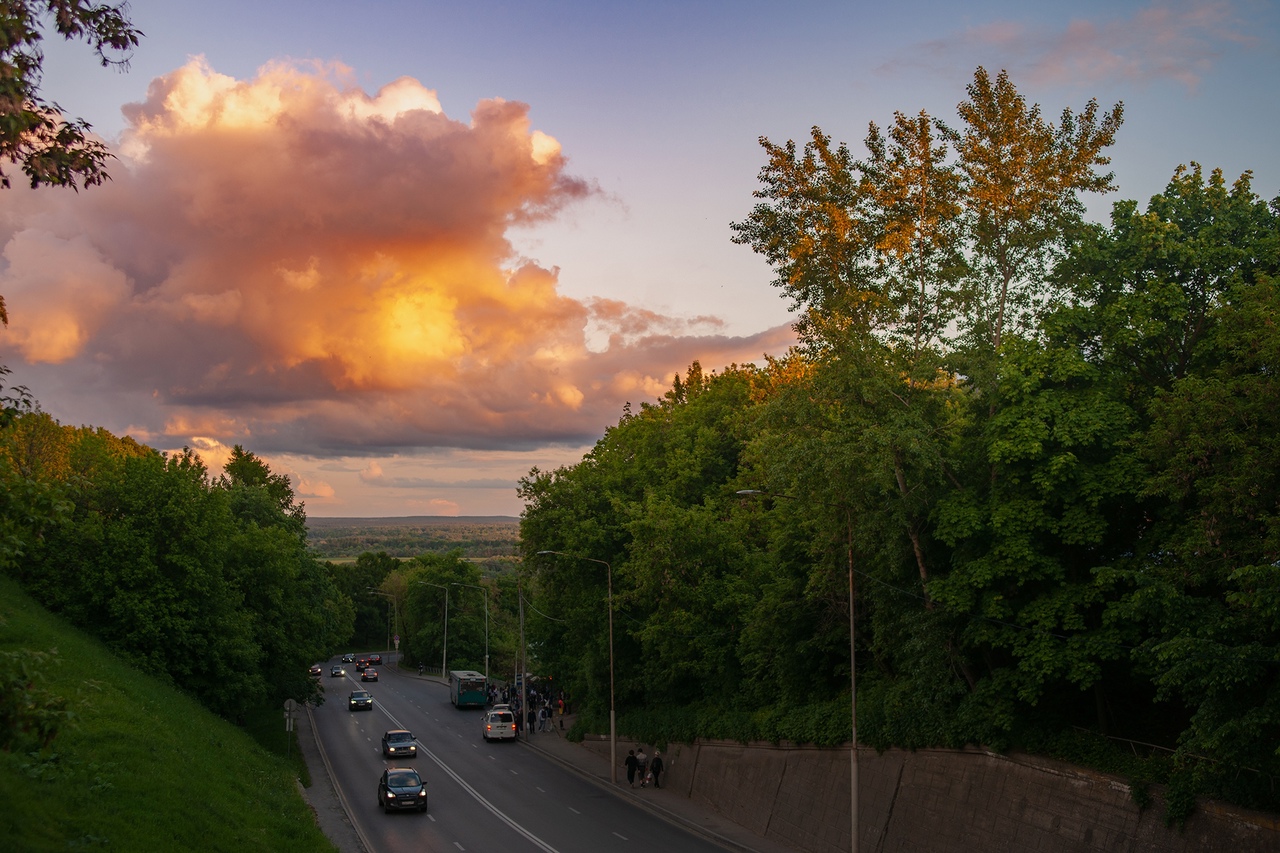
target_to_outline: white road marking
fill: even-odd
[[[461,787],[464,791],[470,795],[481,805],[519,834],[526,838],[544,853],[560,853],[557,849],[546,843],[491,803],[444,762],[433,752],[427,748],[422,751]],[[395,726],[401,728],[408,728],[389,712],[386,712],[388,717]]]
[[[613,834],[622,840],[627,841],[630,839],[616,832],[611,833]]]
[[[576,814],[581,814],[581,812],[576,809],[572,807],[568,807],[570,811],[571,811]]]

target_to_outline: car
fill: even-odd
[[[496,703],[489,708],[490,712],[495,712],[504,711],[511,712],[511,705],[504,703]]]
[[[395,809],[400,810],[416,810],[422,812],[427,812],[428,802],[426,784],[416,769],[404,767],[388,767],[383,772],[378,785],[378,805],[385,812]]]
[[[346,673],[345,668],[340,665],[335,665],[331,667],[330,674],[331,677],[340,677],[345,676]]]
[[[377,670],[370,667],[368,667],[361,672],[361,681],[378,681],[379,676]]]
[[[368,691],[362,690],[354,690],[349,695],[349,710],[352,711],[373,709],[373,697]]]
[[[356,662],[355,668],[361,672],[370,664],[367,658],[359,658]]]
[[[411,732],[403,729],[393,729],[385,732],[382,737],[382,751],[384,757],[393,757],[416,756],[417,752],[417,747],[414,736]]]
[[[375,666],[380,666],[382,663],[382,659],[380,654],[375,653],[370,655],[368,659],[370,665]]]
[[[491,711],[487,713],[482,725],[482,736],[485,741],[516,738],[516,724],[514,715],[510,710],[504,711]]]
[[[317,677],[321,676],[322,672],[321,666],[317,664],[310,667],[309,672],[312,677]]]
[[[343,655],[341,659],[341,663],[353,663],[355,660],[355,655],[351,653]]]

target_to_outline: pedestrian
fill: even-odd
[[[634,749],[628,751],[628,755],[624,763],[626,768],[627,781],[630,787],[634,788],[634,783],[636,774],[638,767],[638,761]]]
[[[641,782],[640,787],[644,788],[646,784],[646,777],[648,770],[648,757],[641,746],[636,755],[639,776]]]
[[[653,785],[655,789],[659,788],[660,775],[664,769],[664,765],[659,751],[655,750],[654,755],[650,763],[650,772],[652,777]]]

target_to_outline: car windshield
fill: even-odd
[[[403,771],[394,773],[388,774],[388,786],[400,788],[415,787],[420,786],[420,779],[417,773],[413,771]]]
[[[394,732],[388,734],[387,737],[388,742],[397,743],[404,742],[408,742],[412,740],[411,734],[407,732]]]
[[[504,712],[492,714],[490,718],[491,722],[506,723],[511,723],[514,719],[511,713]]]
[[[370,697],[370,694],[366,692],[356,692],[351,694],[351,698],[356,699],[365,699]]]

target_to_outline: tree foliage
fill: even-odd
[[[1273,810],[1280,765],[1280,632],[1278,439],[1280,203],[1255,196],[1248,173],[1232,184],[1192,163],[1146,204],[1118,201],[1108,226],[1085,224],[1080,194],[1111,189],[1105,153],[1120,126],[1121,107],[1102,112],[1094,101],[1051,124],[1001,75],[977,70],[954,130],[924,114],[897,114],[887,132],[871,125],[863,160],[815,128],[803,150],[766,141],[758,202],[733,233],[773,265],[776,284],[801,312],[799,350],[761,370],[691,371],[660,402],[623,415],[578,465],[525,477],[522,537],[527,573],[538,604],[562,620],[538,625],[541,664],[585,692],[586,719],[602,723],[609,683],[604,560],[613,579],[617,700],[623,727],[650,737],[811,735],[828,744],[848,731],[849,626],[856,622],[859,735],[876,747],[980,744],[1045,750],[1062,758],[1101,754],[1083,734],[1161,744],[1174,753],[1157,767],[1173,789],[1169,819],[1182,820],[1199,792]],[[729,722],[712,722],[727,695],[736,703]],[[856,609],[850,614],[846,572],[854,564]]]
[[[301,506],[296,506],[286,480],[238,446],[224,476],[214,479],[191,451],[167,455],[99,429],[65,427],[34,410],[19,417],[5,438],[6,460],[36,486],[53,492],[66,506],[66,518],[51,526],[8,568],[40,602],[101,639],[140,668],[175,683],[221,714],[236,714],[248,703],[309,698],[315,689],[306,667],[350,635],[353,617],[351,602],[339,593],[324,566],[306,550]]]
[[[91,0],[7,0],[0,5],[0,162],[18,163],[33,188],[43,185],[72,187],[98,185],[108,178],[106,162],[111,156],[104,143],[92,137],[89,124],[81,119],[66,120],[59,105],[42,99],[40,89],[44,57],[40,47],[46,24],[66,40],[85,40],[94,51],[104,67],[126,68],[133,48],[138,45],[142,33],[130,24],[125,4],[96,3]],[[10,187],[10,177],[0,166],[0,186]]]

